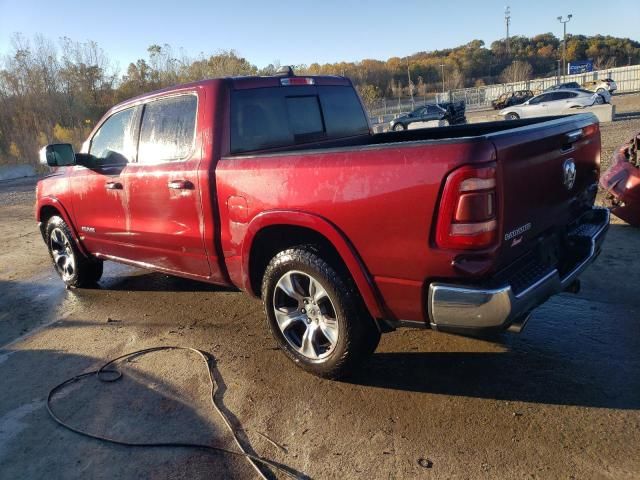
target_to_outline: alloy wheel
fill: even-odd
[[[300,354],[312,360],[320,360],[327,357],[334,349],[338,339],[339,331],[334,304],[329,294],[317,279],[304,272],[292,270],[285,273],[279,280],[276,285],[273,296],[273,308],[278,326],[287,343]]]
[[[51,231],[49,243],[54,262],[63,280],[67,281],[72,278],[76,271],[76,265],[74,252],[69,239],[65,233],[59,228],[55,228]]]

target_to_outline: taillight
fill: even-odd
[[[436,242],[439,247],[453,249],[480,249],[490,247],[496,243],[498,230],[496,191],[496,168],[494,163],[480,167],[470,166],[464,166],[455,170],[447,177],[442,196],[436,230]]]

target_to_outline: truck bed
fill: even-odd
[[[316,142],[275,148],[247,153],[231,154],[230,157],[242,157],[259,155],[280,154],[284,152],[295,154],[326,149],[343,149],[364,147],[387,146],[396,145],[401,142],[440,142],[467,140],[473,140],[491,135],[493,136],[511,132],[520,128],[544,124],[543,127],[557,125],[570,119],[584,122],[586,118],[593,122],[597,119],[591,114],[578,114],[541,117],[508,121],[497,121],[472,124],[468,124],[400,131],[395,131],[322,142]]]

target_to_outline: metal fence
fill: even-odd
[[[448,92],[436,94],[436,102],[465,100],[468,110],[481,109],[491,107],[491,101],[498,98],[501,94],[519,90],[531,90],[536,94],[549,87],[556,85],[559,81],[558,76],[513,83],[500,84],[455,90]],[[634,65],[578,74],[561,76],[561,83],[570,82],[576,82],[580,84],[590,81],[611,78],[616,81],[618,87],[616,93],[640,92],[640,65]]]

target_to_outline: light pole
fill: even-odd
[[[408,83],[408,87],[411,98],[411,101],[412,109],[415,107],[413,91],[413,86],[412,84],[410,72],[409,57],[407,57],[407,67]]]
[[[444,95],[445,91],[445,87],[444,70],[444,64],[440,64],[441,70],[442,88],[442,92]]]
[[[510,7],[506,5],[505,10],[505,14],[506,36],[506,50],[508,56],[510,53],[510,38],[509,31],[511,16]]]
[[[566,75],[566,25],[571,19],[573,14],[569,14],[568,13],[566,21],[565,19],[564,21],[562,16],[557,17],[558,21],[563,24],[563,30],[564,28],[563,37],[563,51],[562,55],[563,65],[563,69],[562,76]]]

